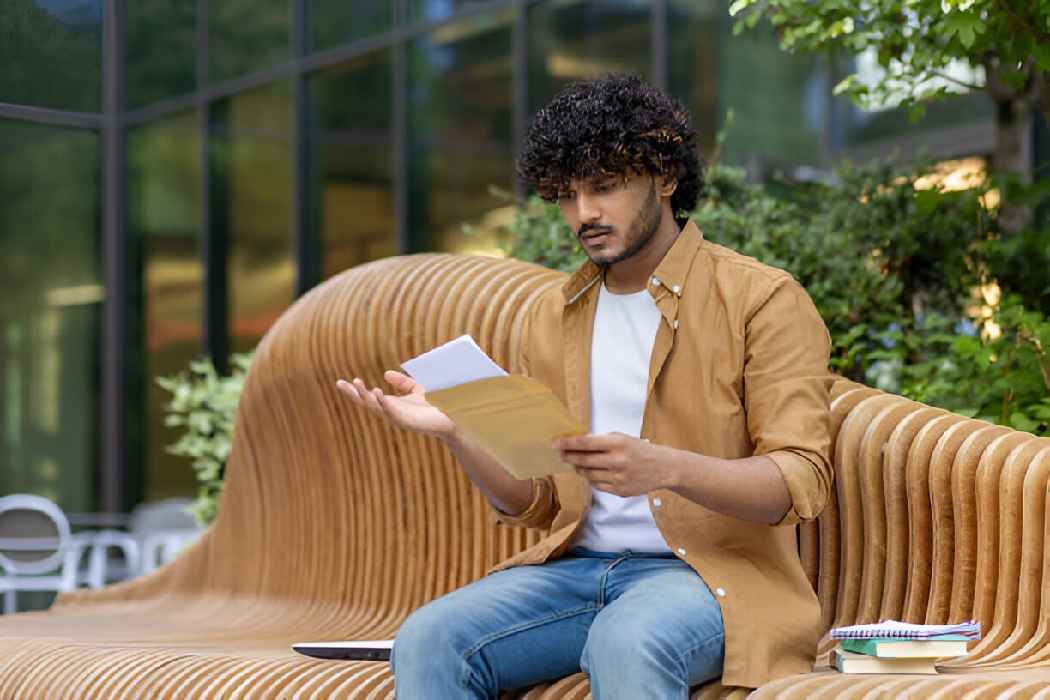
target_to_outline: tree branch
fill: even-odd
[[[927,69],[927,73],[936,77],[938,77],[966,88],[973,90],[984,90],[986,86],[968,82],[954,77],[946,73],[937,70]]]

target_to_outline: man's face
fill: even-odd
[[[562,193],[558,200],[563,216],[576,235],[589,258],[596,264],[606,266],[628,259],[644,247],[657,231],[661,221],[662,211],[653,178],[647,175],[631,174],[587,181],[571,180],[568,191]]]

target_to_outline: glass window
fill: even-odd
[[[895,107],[879,110],[862,110],[845,97],[834,98],[839,115],[844,115],[844,139],[837,144],[847,147],[872,146],[884,156],[889,154],[887,150],[879,147],[888,140],[908,135],[917,135],[923,131],[936,132],[955,127],[963,127],[977,123],[995,123],[995,105],[988,92],[976,91],[951,96],[928,103],[925,115],[917,121],[912,121],[904,109]]]
[[[126,15],[126,42],[125,53],[127,104],[131,108],[141,107],[166,97],[193,92],[196,86],[197,30],[197,3],[177,0],[136,0],[127,4]]]
[[[437,21],[445,19],[462,10],[477,5],[491,2],[491,0],[408,0],[407,7],[409,22],[430,21]]]
[[[704,157],[709,158],[714,150],[716,137],[721,118],[717,69],[718,65],[718,50],[726,12],[723,3],[718,0],[671,0],[668,5],[668,54],[667,63],[669,92],[690,111],[693,125],[697,132],[697,144]]]
[[[92,131],[80,131],[0,119],[0,273],[3,284],[0,309],[0,493],[31,492],[56,501],[64,509],[78,513],[98,510],[96,477],[100,461],[101,328],[104,293],[101,265],[99,135]]]
[[[646,0],[556,0],[532,6],[528,16],[529,51],[528,90],[529,113],[533,114],[549,102],[558,91],[573,81],[599,77],[609,72],[628,72],[650,80],[650,3]]]
[[[391,70],[389,50],[383,50],[310,78],[311,114],[309,134],[310,162],[311,235],[322,243],[323,279],[361,263],[398,253],[394,215],[391,164],[392,141],[391,128]]]
[[[200,234],[200,188],[201,156],[199,118],[195,111],[131,130],[128,136],[129,165],[128,170],[129,233],[137,277],[133,285],[133,311],[138,317],[133,327],[140,329],[141,356],[136,358],[142,374],[134,389],[142,394],[129,400],[129,411],[142,407],[138,439],[144,447],[145,497],[147,501],[180,496],[193,496],[196,490],[194,473],[188,458],[168,454],[165,449],[179,438],[180,432],[164,426],[165,408],[171,394],[157,385],[156,378],[186,371],[191,361],[200,357],[204,284]]]
[[[209,6],[209,81],[213,83],[236,78],[291,59],[289,20],[291,13],[291,0],[210,0]]]
[[[819,165],[823,158],[821,136],[829,106],[830,89],[820,55],[799,53],[791,54],[782,50],[769,23],[761,23],[753,30],[732,37],[732,19],[725,15],[721,27],[722,37],[717,50],[717,69],[709,76],[694,74],[696,80],[715,79],[720,101],[720,113],[733,109],[733,125],[728,129],[721,157],[723,162],[739,165],[757,162],[775,166],[800,164]]]
[[[0,102],[14,103],[67,110],[97,112],[100,108],[102,45],[102,0],[8,0],[1,8],[2,25],[0,33]]]
[[[392,3],[387,0],[363,3],[354,3],[343,0],[309,0],[309,17],[311,44],[313,50],[325,49],[355,41],[388,31],[392,26]]]
[[[499,226],[513,215],[507,199],[491,191],[492,186],[507,194],[513,187],[511,27],[512,11],[473,17],[449,24],[409,45],[409,230],[414,251],[489,252],[497,247],[492,237]],[[473,236],[463,233],[463,224],[471,223],[479,229]]]
[[[229,331],[231,352],[245,352],[253,349],[272,324],[293,300],[296,269],[292,229],[293,159],[290,86],[283,82],[225,99],[216,104],[212,113],[212,139],[209,145],[212,173],[211,213],[213,232],[228,244]]]

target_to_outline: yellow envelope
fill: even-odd
[[[478,380],[425,394],[427,401],[445,413],[461,430],[485,449],[513,476],[520,479],[574,471],[574,467],[562,461],[551,445],[555,437],[586,434],[585,430],[547,386],[538,380],[521,375],[509,375]]]

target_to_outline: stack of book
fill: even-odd
[[[951,625],[931,625],[911,624],[893,620],[886,620],[879,623],[833,628],[830,636],[840,642],[830,656],[830,666],[841,673],[862,674],[936,674],[935,661],[941,658],[960,656],[967,654],[967,643],[980,638],[980,622],[974,621]]]

